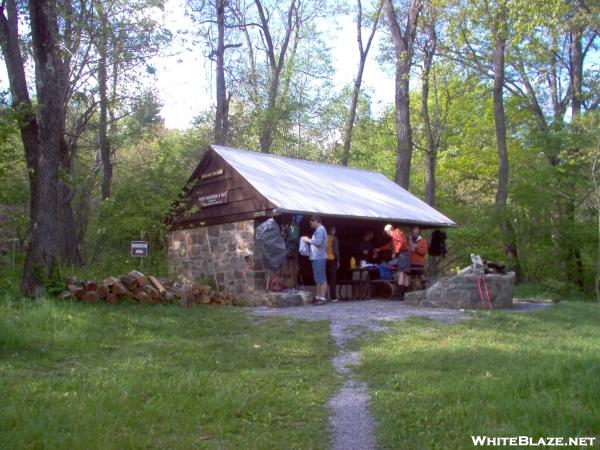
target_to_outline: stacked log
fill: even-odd
[[[147,276],[136,270],[132,270],[125,275],[115,276],[110,276],[99,282],[88,280],[79,281],[73,276],[68,277],[65,291],[58,297],[62,299],[71,299],[88,303],[102,302],[114,305],[126,300],[130,300],[143,304],[179,303],[182,307],[190,307],[198,305],[209,305],[213,304],[230,305],[235,303],[235,296],[228,291],[217,292],[210,286],[191,283],[184,284],[170,279]]]

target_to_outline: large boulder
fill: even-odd
[[[484,284],[480,281],[484,301],[481,300],[477,279],[473,273],[465,273],[442,278],[427,290],[410,292],[405,295],[405,300],[407,304],[423,307],[458,309],[488,309],[488,307]],[[515,278],[514,271],[506,274],[485,274],[485,280],[489,294],[492,309],[512,308],[513,300],[513,290]]]

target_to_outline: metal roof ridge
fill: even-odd
[[[369,173],[370,174],[382,176],[386,179],[393,182],[393,181],[384,175],[380,172],[374,170],[370,170],[362,168],[351,167],[305,159],[294,158],[287,156],[271,154],[272,153],[264,153],[247,149],[242,149],[220,145],[212,144],[209,146],[214,149],[221,148],[237,152],[242,152],[255,154],[261,157],[270,157],[308,163],[321,166],[326,166],[333,167],[338,169],[347,170],[352,170]]]

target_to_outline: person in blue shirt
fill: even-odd
[[[301,237],[304,241],[310,244],[310,253],[309,258],[311,262],[316,288],[316,292],[315,305],[321,305],[326,303],[327,282],[326,277],[327,243],[327,234],[325,228],[322,224],[319,216],[313,215],[309,220],[311,228],[315,230],[312,237],[305,236]]]

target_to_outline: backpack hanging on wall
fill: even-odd
[[[447,251],[445,242],[446,240],[446,234],[440,230],[437,229],[432,232],[431,238],[431,242],[428,251],[429,255],[434,256],[438,256],[445,257]]]
[[[257,227],[255,233],[255,237],[263,265],[267,269],[276,272],[280,271],[284,264],[287,258],[287,250],[284,239],[281,234],[280,228],[276,221],[271,218],[266,221]]]

